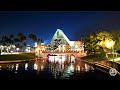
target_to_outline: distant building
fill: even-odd
[[[37,47],[37,42],[35,42],[34,45],[34,47]]]
[[[57,30],[54,35],[50,43],[51,47],[53,47],[53,50],[60,51],[80,51],[84,52],[84,47],[82,46],[84,46],[82,42],[80,41],[70,41],[67,37],[63,32],[62,30],[58,29]]]

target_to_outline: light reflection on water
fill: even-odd
[[[48,60],[38,60],[29,62],[17,63],[4,64],[0,64],[0,73],[4,74],[2,73],[5,73],[1,71],[5,71],[9,70],[8,71],[10,70],[13,75],[12,71],[13,72],[18,76],[15,77],[21,78],[23,75],[23,77],[26,76],[25,78],[29,78],[27,77],[30,76],[30,78],[36,77],[41,78],[47,78],[51,79],[49,78],[60,79],[65,79],[69,78],[73,75],[80,75],[82,71],[83,72],[90,72],[88,71],[93,70],[93,67],[88,65],[88,64],[83,63],[78,60],[75,60],[75,58],[70,58],[72,57],[68,56],[62,55],[64,56],[50,56]],[[9,73],[11,72],[7,72]],[[13,76],[12,78],[14,78]]]
[[[34,70],[37,70],[38,66],[35,62],[34,65]]]
[[[0,69],[1,71],[1,67],[0,65]]]
[[[28,70],[28,63],[26,63],[25,66],[25,70]]]
[[[16,64],[15,69],[16,70],[18,70],[19,64]]]
[[[112,61],[102,60],[104,61],[97,61],[100,63],[114,68],[119,71],[120,71],[120,64],[117,63]]]

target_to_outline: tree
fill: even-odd
[[[2,36],[1,40],[1,44],[4,46],[7,45],[8,39],[8,37],[6,36]]]
[[[100,32],[91,33],[89,36],[85,36],[84,34],[82,41],[83,39],[84,45],[85,50],[89,53],[87,54],[90,54],[102,53],[106,52],[106,48],[105,44],[106,40],[111,39],[112,39],[112,35],[108,32],[104,31],[100,31]]]
[[[33,40],[35,43],[37,40],[37,39],[36,35],[32,34],[29,34],[29,38]]]
[[[14,41],[15,44],[19,42],[20,40],[17,38],[15,38]]]
[[[8,39],[10,44],[14,44],[14,35],[9,35],[9,39]]]
[[[82,41],[84,44],[84,50],[87,51],[88,54],[96,53],[96,47],[98,46],[96,46],[99,40],[97,38],[97,34],[96,33],[92,33],[88,36],[84,35],[82,37]]]
[[[4,49],[6,49],[5,51],[9,52],[11,52],[9,51],[13,49],[14,41],[14,35],[11,35],[7,36],[2,36],[0,43],[1,41],[1,45],[3,45]],[[5,48],[5,47],[6,47],[7,48]],[[2,49],[3,49],[3,48],[2,47]],[[2,51],[1,50],[1,52],[2,52]]]
[[[114,49],[117,51],[120,50],[120,30],[113,30],[110,32],[113,38],[113,41],[115,41]]]
[[[43,41],[43,39],[41,38],[37,38],[36,35],[32,34],[31,35],[30,33],[28,37],[35,43],[36,41],[37,45],[40,44],[40,46]],[[35,49],[35,48],[34,47],[34,49]]]
[[[43,43],[43,39],[41,38],[40,38],[36,41],[39,43]]]
[[[17,35],[20,41],[21,42],[25,41],[27,39],[26,36],[21,33],[18,33]]]
[[[15,38],[13,37],[15,36],[11,34],[9,37],[11,39]]]
[[[112,36],[110,32],[104,31],[102,32],[97,33],[97,38],[100,40],[98,44],[99,45],[102,47],[105,52],[106,52],[107,47],[106,46],[106,42],[110,40],[112,40],[113,37]]]
[[[50,46],[52,50],[56,50],[57,49],[60,44],[61,46],[61,39],[56,39],[55,38],[54,43],[53,42]]]
[[[41,43],[43,42],[43,39],[41,38],[37,38],[36,35],[32,34],[29,34],[29,38],[33,40],[34,42]]]
[[[25,47],[26,46],[22,43],[25,43],[26,38],[27,40],[26,36],[22,33],[19,33],[17,34],[18,38],[14,39],[18,42],[16,46],[19,48],[21,48],[21,49]]]

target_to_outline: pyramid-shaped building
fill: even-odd
[[[57,50],[62,51],[66,49],[69,50],[76,51],[80,50],[84,50],[83,45],[84,44],[80,41],[70,41],[67,36],[66,36],[62,30],[58,29],[57,30],[54,35],[50,43],[50,45],[55,47],[54,50]]]

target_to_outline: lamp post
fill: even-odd
[[[107,48],[112,50],[113,58],[113,62],[114,60],[114,47],[115,41],[111,40],[109,40],[106,42],[106,46]]]

